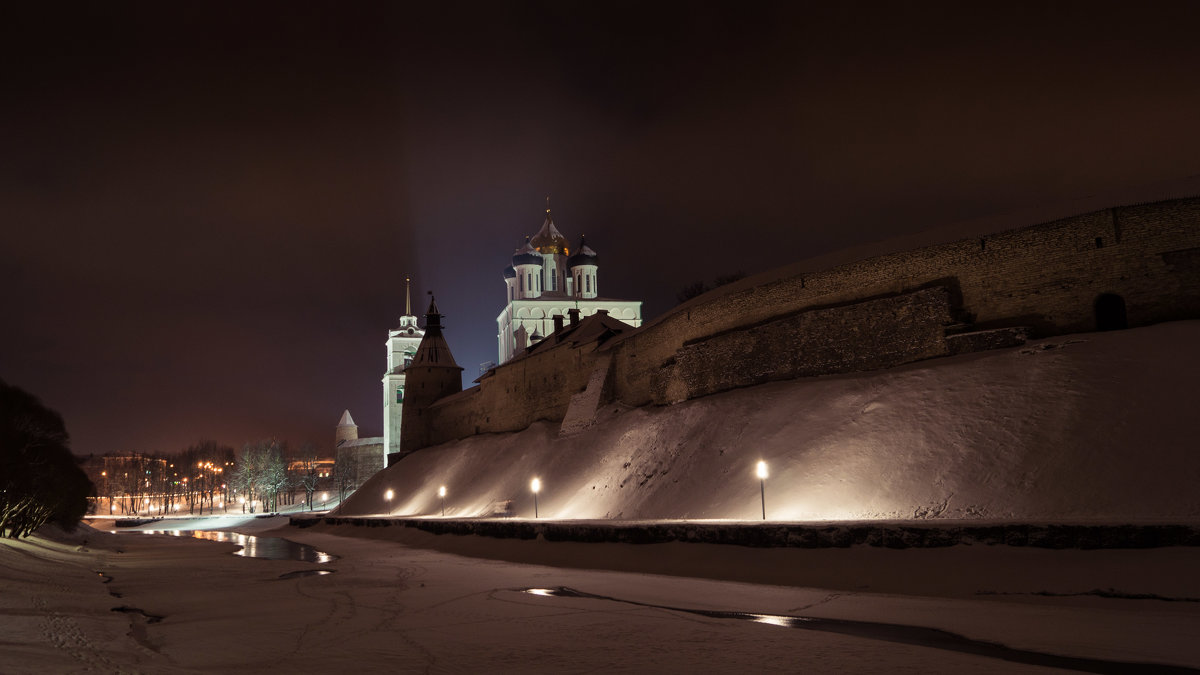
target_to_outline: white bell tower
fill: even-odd
[[[411,313],[411,280],[406,277],[406,296],[405,313],[400,319],[399,327],[390,331],[387,343],[387,370],[382,380],[384,397],[383,418],[384,433],[383,437],[384,467],[388,466],[387,455],[400,452],[400,432],[405,391],[405,369],[410,365],[425,332],[418,325],[416,316]]]

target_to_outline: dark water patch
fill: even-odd
[[[287,560],[322,564],[336,560],[337,556],[320,551],[310,546],[278,537],[262,537],[222,531],[186,530],[143,530],[144,534],[163,534],[175,536],[187,536],[212,541],[233,543],[241,547],[234,555],[245,557],[274,560]]]
[[[214,541],[231,542],[239,545],[243,548],[234,554],[239,556],[273,560],[287,560],[317,563],[327,563],[337,559],[334,555],[322,552],[310,546],[277,537],[260,537],[220,531],[190,531],[189,535],[197,538]]]
[[[111,609],[110,611],[124,613],[132,615],[140,616],[144,619],[146,623],[157,623],[162,621],[165,617],[157,615],[148,614],[143,610],[139,608],[124,606],[119,606]]]
[[[317,570],[303,570],[290,572],[279,575],[278,579],[288,579],[312,576],[318,576],[329,575],[335,572],[337,570],[322,569]]]
[[[517,589],[521,592],[548,597],[569,597],[602,600],[638,606],[693,614],[712,618],[749,621],[790,628],[828,632],[864,638],[964,653],[1018,663],[1085,672],[1117,675],[1152,674],[1200,673],[1200,670],[1186,667],[1148,663],[1138,663],[1065,656],[1008,647],[999,643],[977,640],[944,630],[917,626],[865,621],[674,607],[593,594],[566,587]]]

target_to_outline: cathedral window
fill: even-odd
[[[403,403],[404,391],[403,385],[396,388],[396,403]]]
[[[586,284],[586,292],[590,293],[591,291],[592,293],[591,281],[591,277],[589,276],[585,276]]]

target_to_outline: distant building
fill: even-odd
[[[384,467],[383,437],[358,438],[358,428],[348,410],[345,410],[336,428],[335,437],[335,476],[339,489],[346,493],[353,491],[363,484],[369,478]]]
[[[584,318],[605,309],[609,316],[633,327],[641,326],[641,301],[618,300],[601,297],[598,288],[598,254],[587,245],[585,237],[581,237],[579,246],[572,256],[567,240],[555,226],[547,198],[545,221],[539,231],[514,253],[511,265],[504,270],[508,303],[497,318],[499,363],[503,364],[530,346],[536,344],[555,330],[555,316],[560,326],[569,309],[577,309]]]

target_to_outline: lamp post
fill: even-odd
[[[768,475],[767,464],[761,460],[757,463],[756,474],[760,479],[760,494],[762,506],[762,517],[764,521],[766,519],[765,512],[765,480]]]
[[[445,486],[441,486],[438,491],[438,494],[441,500],[441,506],[442,516],[445,517],[445,504],[446,488]]]
[[[535,512],[535,519],[539,518],[538,517],[538,503],[537,496],[539,491],[541,487],[541,483],[540,479],[535,477],[531,482],[531,489],[533,493],[534,498]]]

